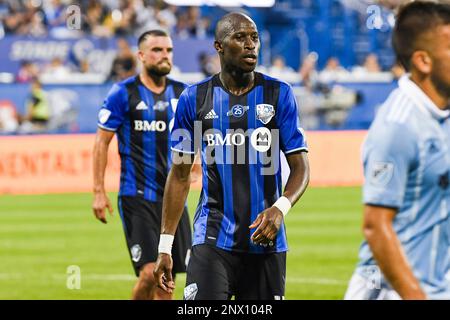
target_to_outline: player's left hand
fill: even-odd
[[[259,214],[253,223],[249,227],[250,229],[257,227],[251,238],[254,243],[265,246],[269,245],[273,245],[273,241],[277,234],[283,221],[283,214],[278,208],[274,207],[270,207]]]

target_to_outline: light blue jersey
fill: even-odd
[[[450,157],[450,112],[439,109],[407,75],[399,80],[399,88],[392,93],[380,109],[370,129],[363,148],[364,180],[363,200],[365,204],[397,208],[398,212],[393,221],[393,225],[415,275],[430,299],[450,299],[450,282],[444,277],[449,270],[450,228],[450,189],[449,185]],[[366,270],[372,268],[376,263],[366,241],[360,248],[357,273],[366,277]],[[389,286],[382,279],[382,285]]]

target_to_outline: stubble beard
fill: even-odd
[[[166,68],[162,68],[156,65],[152,65],[150,66],[146,66],[145,68],[147,75],[151,76],[152,77],[163,77],[167,75],[171,72],[171,67]]]
[[[450,100],[450,82],[443,73],[442,70],[447,70],[449,69],[438,60],[435,60],[434,63],[433,69],[430,76],[431,83],[432,83],[438,93],[442,96],[448,100]]]

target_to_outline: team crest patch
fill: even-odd
[[[258,104],[256,107],[256,115],[257,119],[261,121],[264,125],[265,124],[269,123],[272,118],[275,114],[274,106],[273,106],[269,104]]]
[[[153,107],[154,110],[157,111],[161,111],[161,112],[165,111],[168,106],[169,106],[169,102],[163,101],[161,101],[161,100],[157,102]]]
[[[102,124],[106,123],[109,118],[111,114],[111,111],[107,109],[101,109],[98,115],[99,122]]]
[[[198,288],[196,283],[193,283],[184,288],[184,300],[195,300],[196,295],[198,291]]]
[[[233,116],[237,118],[238,118],[242,117],[245,113],[245,112],[249,110],[249,106],[243,106],[238,104],[233,106],[232,109],[227,112],[227,116]]]
[[[135,262],[137,262],[141,259],[142,251],[142,250],[139,244],[135,244],[137,245],[132,246],[131,251],[132,260]]]
[[[394,164],[389,162],[377,162],[372,165],[372,166],[369,177],[370,181],[371,184],[378,187],[383,187],[387,185],[391,180],[393,176],[394,168]]]

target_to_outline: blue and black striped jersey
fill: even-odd
[[[180,95],[172,133],[172,151],[192,154],[201,149],[203,179],[201,195],[194,219],[194,245],[207,243],[229,251],[256,253],[282,252],[287,250],[287,242],[284,224],[279,232],[274,245],[266,248],[251,243],[251,234],[256,230],[248,228],[260,212],[269,207],[281,196],[280,150],[287,154],[307,150],[306,142],[298,121],[297,104],[291,86],[283,82],[255,72],[255,83],[253,88],[244,95],[236,96],[229,92],[222,84],[217,74],[198,84],[189,87]]]
[[[153,93],[141,82],[139,76],[135,76],[113,85],[99,112],[98,119],[98,126],[103,129],[117,132],[121,162],[120,195],[133,196],[139,195],[150,201],[162,201],[163,192],[167,175],[171,165],[170,138],[170,125],[172,125],[178,98],[186,86],[182,83],[167,79],[166,89],[160,94]]]

